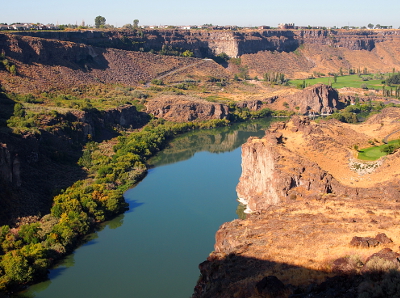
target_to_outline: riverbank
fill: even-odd
[[[95,296],[101,298],[116,295],[121,298],[134,296],[152,298],[157,298],[161,296],[183,298],[190,296],[199,275],[197,264],[208,255],[214,244],[214,234],[222,222],[236,218],[235,186],[240,175],[240,146],[251,136],[263,136],[272,118],[254,120],[208,130],[192,130],[173,139],[168,146],[147,162],[152,166],[144,180],[125,193],[125,200],[131,206],[128,211],[102,226],[102,230],[90,235],[88,242],[78,249],[50,273],[49,280],[29,288],[27,292],[22,293],[22,297],[32,297],[51,298],[55,296],[62,298]],[[158,286],[154,288],[154,279]]]

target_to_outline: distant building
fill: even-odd
[[[280,23],[279,25],[278,23],[278,28],[281,29],[295,29],[295,24],[293,23]]]
[[[270,26],[259,26],[258,29],[270,29]]]

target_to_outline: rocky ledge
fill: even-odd
[[[151,114],[157,117],[166,119],[166,120],[183,122],[197,120],[225,119],[228,117],[229,111],[228,106],[224,104],[214,103],[187,96],[161,96],[150,101],[146,104],[147,108],[147,113]]]
[[[375,163],[357,162],[373,170],[360,172],[359,167],[354,167],[355,153],[353,146],[368,147],[371,140],[381,140],[386,135],[399,129],[399,109],[389,108],[360,125],[343,124],[333,120],[316,123],[305,117],[294,117],[290,122],[274,124],[262,139],[250,138],[242,148],[242,175],[237,189],[238,195],[247,206],[248,217],[223,224],[216,234],[215,248],[206,261],[200,264],[201,277],[195,289],[194,297],[392,297],[398,290],[396,284],[400,283],[399,262],[399,189],[397,181],[399,173],[400,153],[395,153]],[[373,296],[377,290],[382,296]]]

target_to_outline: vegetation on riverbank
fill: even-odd
[[[203,122],[195,122],[179,123],[167,122],[162,119],[154,119],[138,132],[124,133],[117,138],[117,142],[112,151],[104,149],[99,143],[93,142],[87,143],[78,164],[86,170],[88,178],[76,182],[54,197],[51,213],[40,218],[16,227],[4,226],[0,228],[0,274],[0,290],[6,290],[15,289],[46,277],[47,270],[54,262],[77,246],[83,237],[99,223],[111,218],[124,211],[127,207],[123,197],[123,193],[144,177],[147,169],[146,161],[166,146],[169,140],[178,134],[197,129],[206,129],[229,125],[231,120],[216,119]],[[249,119],[269,116],[274,113],[269,109],[253,112],[246,109],[241,109],[231,106],[232,121],[243,121]]]
[[[381,102],[367,102],[369,103],[362,104],[358,103],[354,105],[350,105],[343,109],[335,111],[334,113],[326,117],[325,119],[336,119],[342,122],[347,123],[357,123],[363,121],[370,116],[379,112],[386,107],[399,107],[400,105],[396,105],[391,103],[386,105]]]
[[[146,160],[162,149],[173,136],[193,129],[212,128],[229,124],[228,120],[212,120],[202,123],[165,123],[161,120],[154,120],[140,131],[118,137],[118,142],[111,154],[103,151],[97,143],[91,142],[87,144],[79,164],[87,169],[89,175],[88,179],[78,181],[55,197],[51,213],[45,216],[38,222],[30,223],[13,228],[6,226],[1,227],[0,232],[1,257],[0,266],[0,290],[12,289],[45,277],[49,266],[58,258],[71,251],[79,242],[97,223],[102,222],[126,210],[127,205],[124,200],[123,193],[144,177],[146,170]]]

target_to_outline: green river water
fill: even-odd
[[[161,152],[151,161],[154,166],[143,181],[125,193],[125,197],[130,206],[130,210],[111,221],[104,224],[100,230],[89,236],[88,242],[80,247],[55,268],[50,271],[49,280],[32,286],[17,297],[64,298],[110,297],[157,298],[190,298],[199,275],[198,264],[204,261],[213,249],[214,236],[220,225],[237,217],[238,202],[235,189],[241,173],[241,156],[240,146],[251,136],[262,136],[272,119],[263,119],[258,121],[243,123],[227,128],[193,132],[182,136],[174,140],[169,147]]]

